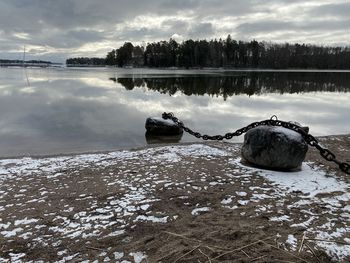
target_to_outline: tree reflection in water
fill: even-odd
[[[257,95],[268,93],[278,93],[282,94],[287,93],[324,92],[350,92],[350,73],[328,72],[239,72],[231,73],[223,73],[219,75],[187,75],[174,77],[170,76],[135,77],[111,78],[111,80],[120,83],[126,90],[131,90],[137,87],[145,87],[151,90],[165,94],[174,95],[177,91],[189,96],[194,95],[207,95],[221,97],[225,100],[229,97],[241,94],[247,94],[248,96]]]

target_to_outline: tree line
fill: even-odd
[[[66,61],[66,65],[69,66],[105,66],[106,64],[106,59],[104,58],[100,58],[92,57],[94,58],[82,57],[78,57],[76,58],[68,58]]]
[[[169,67],[192,68],[216,67],[235,68],[268,68],[277,69],[298,68],[305,69],[309,68],[320,69],[350,69],[350,47],[337,47],[302,44],[259,42],[255,40],[249,41],[239,41],[232,39],[229,34],[226,39],[202,40],[194,40],[190,39],[179,43],[173,39],[167,41],[163,41],[148,43],[145,47],[131,44],[131,42],[127,42],[122,46],[107,53],[106,57],[100,61],[106,65],[124,67]],[[72,59],[68,59],[67,62],[72,62]]]
[[[54,63],[50,61],[36,60],[25,60],[27,61],[19,60],[4,59],[0,59],[0,63],[18,63],[16,64],[22,63],[39,64],[54,64]],[[55,64],[57,64],[56,62]]]

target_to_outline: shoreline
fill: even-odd
[[[104,150],[75,152],[60,153],[48,154],[31,154],[33,155],[27,154],[20,155],[4,156],[0,156],[0,160],[11,159],[31,158],[35,159],[46,158],[60,157],[71,156],[91,154],[105,154],[113,152],[124,151],[137,151],[146,149],[151,148],[166,146],[177,146],[196,144],[224,143],[242,145],[242,142],[232,142],[229,140],[224,140],[220,142],[218,141],[206,141],[203,140],[199,141],[171,143],[160,143],[148,144],[141,146],[119,148],[108,150]],[[320,140],[330,138],[340,138],[350,136],[350,134],[337,134],[335,135],[329,135],[315,136],[315,138]]]
[[[347,262],[350,258],[350,195],[350,179],[333,165],[322,159],[318,152],[310,148],[301,170],[289,173],[259,169],[247,166],[240,160],[240,144],[209,142],[205,143],[190,143],[147,147],[142,149],[39,158],[0,159],[0,262],[28,262],[39,260],[46,262],[92,262],[96,260],[108,262],[180,262],[197,262],[215,258],[220,262],[231,262],[235,260],[246,262],[269,262],[294,261],[301,262],[300,258],[310,262]],[[350,162],[350,135],[319,137],[321,143],[333,151],[340,160]]]

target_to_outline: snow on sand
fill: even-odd
[[[219,148],[202,144],[159,147],[136,151],[120,151],[103,154],[87,154],[61,157],[8,159],[0,160],[0,238],[11,244],[16,238],[27,243],[29,247],[49,247],[56,252],[55,262],[67,262],[71,260],[91,258],[84,254],[75,253],[66,249],[60,249],[60,245],[68,240],[80,243],[92,238],[100,240],[121,237],[128,243],[128,229],[132,229],[137,223],[168,224],[177,219],[179,215],[153,211],[153,206],[162,201],[157,198],[158,190],[177,189],[186,190],[187,195],[177,197],[186,205],[186,200],[191,193],[224,186],[228,183],[242,185],[242,190],[232,192],[218,203],[223,207],[234,210],[240,207],[245,206],[255,210],[255,216],[263,214],[268,215],[271,221],[295,229],[302,229],[306,237],[312,237],[317,247],[323,250],[335,260],[344,260],[350,258],[350,215],[350,197],[348,184],[326,173],[312,163],[304,163],[301,171],[288,173],[264,170],[244,166],[239,157],[239,147],[232,146]],[[119,251],[113,247],[109,247],[96,258],[108,262],[140,262],[148,256],[142,251]],[[8,251],[0,252],[0,262],[28,262],[26,254],[9,247]],[[204,162],[227,163],[220,176],[212,177],[208,171],[196,164],[199,159]],[[189,213],[194,217],[210,213],[214,208],[209,203],[196,205]],[[194,177],[186,178],[173,175],[181,166],[191,170]],[[297,239],[291,234],[286,237],[285,244],[295,251]],[[80,205],[71,205],[71,198]],[[326,242],[336,240],[345,244]],[[254,184],[258,181],[264,183]],[[102,197],[101,192],[106,192]],[[101,188],[100,192],[94,192]]]

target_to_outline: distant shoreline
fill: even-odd
[[[60,66],[64,64],[62,63],[58,63],[49,61],[37,60],[14,60],[4,59],[0,59],[0,67],[51,67]]]

